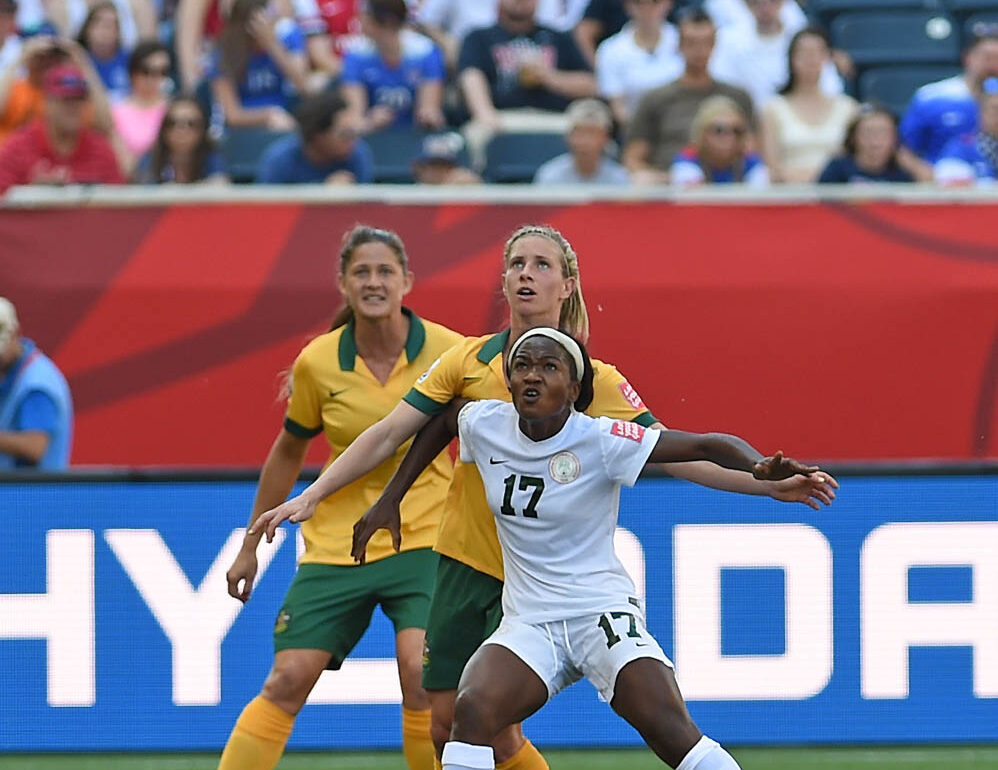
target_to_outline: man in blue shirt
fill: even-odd
[[[900,136],[905,146],[930,163],[934,163],[949,140],[976,131],[978,116],[977,100],[983,81],[990,77],[998,77],[998,34],[989,31],[971,39],[964,52],[964,72],[957,76],[925,85],[916,92],[900,125]]]
[[[374,174],[374,162],[370,147],[358,137],[354,119],[342,97],[331,92],[324,92],[304,99],[295,112],[300,132],[280,138],[267,147],[261,158],[256,182],[270,184],[339,184],[372,183]]]
[[[942,184],[954,186],[976,185],[983,186],[995,185],[998,175],[998,78],[988,78],[982,85],[982,92],[979,99],[979,127],[977,131],[951,140],[945,145],[934,167],[935,180]]]
[[[19,325],[14,304],[0,296],[0,470],[31,468],[50,470],[64,469],[68,464],[72,438],[73,410],[68,386],[65,379],[54,363],[39,350],[31,340],[19,336]]]

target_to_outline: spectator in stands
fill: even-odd
[[[138,160],[149,151],[155,141],[168,105],[166,86],[171,70],[171,56],[168,48],[157,40],[139,42],[129,58],[128,69],[131,82],[130,94],[125,100],[112,106],[115,129],[124,151],[121,155],[123,170],[130,176]]]
[[[943,148],[950,140],[974,131],[977,127],[978,105],[977,100],[981,93],[981,85],[988,77],[998,77],[998,34],[990,32],[974,36],[965,48],[963,55],[964,70],[962,74],[923,86],[915,93],[901,122],[900,129],[902,144],[931,164],[938,159]]]
[[[149,39],[155,37],[157,32],[156,9],[153,0],[112,0],[116,13],[121,44],[126,51],[130,51],[142,39]],[[47,20],[59,35],[69,38],[74,38],[79,36],[92,9],[96,4],[100,4],[103,0],[43,0]]]
[[[445,184],[467,184],[482,183],[481,177],[462,164],[461,157],[465,144],[461,135],[455,132],[428,136],[424,139],[421,153],[413,162],[412,168],[414,180],[420,184],[440,185]]]
[[[535,20],[537,0],[500,0],[497,25],[469,32],[462,46],[459,59],[459,81],[473,122],[465,129],[473,157],[480,161],[480,151],[489,136],[498,131],[563,131],[566,124],[563,111],[573,99],[596,95],[596,83],[593,75],[569,33],[559,32],[537,24]]]
[[[475,29],[493,26],[498,21],[498,0],[478,0],[472,3],[465,0],[422,0],[413,14],[416,26],[438,44],[444,53],[447,64],[452,68],[456,68],[461,45],[468,33]]]
[[[701,9],[689,8],[679,15],[679,49],[684,61],[684,72],[676,81],[647,92],[640,101],[628,129],[623,161],[635,183],[668,183],[668,172],[677,153],[688,143],[694,116],[702,103],[710,97],[718,94],[728,96],[739,105],[751,125],[755,121],[751,98],[743,89],[715,80],[707,69],[715,42],[715,30],[712,20]]]
[[[829,59],[830,49],[824,32],[815,27],[806,27],[794,36],[789,47],[788,60],[789,80],[776,97],[770,100],[762,114],[762,146],[764,158],[773,182],[806,183],[815,181],[830,159],[842,146],[848,126],[857,113],[857,103],[847,95],[828,96],[821,88],[822,73]]]
[[[434,40],[444,52],[448,67],[456,67],[461,45],[469,32],[475,29],[492,26],[497,23],[499,0],[419,0],[409,3],[415,26]],[[570,32],[581,17],[588,0],[537,0],[536,20],[538,24],[560,31]]]
[[[406,0],[368,0],[361,17],[364,36],[351,44],[344,57],[341,92],[358,119],[360,130],[366,133],[389,127],[411,127],[415,124],[431,130],[439,130],[444,126],[443,101],[443,86],[446,74],[442,52],[432,40],[412,30],[403,29],[407,16]]]
[[[38,36],[27,40],[23,46],[20,58],[0,74],[0,145],[14,131],[41,116],[45,99],[43,88],[44,76],[53,67],[70,64],[82,71],[87,81],[90,105],[87,110],[87,123],[106,133],[111,133],[113,123],[106,91],[87,54],[75,41],[44,36]],[[22,69],[26,74],[21,76]]]
[[[17,0],[0,0],[0,73],[20,58],[22,43],[18,30],[16,20],[18,7]]]
[[[932,179],[931,169],[899,145],[897,117],[888,109],[864,103],[848,127],[844,142],[844,152],[831,160],[817,179],[821,183],[901,182],[928,181]]]
[[[647,91],[673,81],[683,73],[684,63],[678,49],[678,31],[665,20],[672,7],[672,0],[624,0],[624,6],[630,19],[621,31],[603,41],[597,49],[595,70],[601,96],[609,100],[616,120],[622,127],[627,125],[640,99]]]
[[[226,123],[229,127],[261,126],[277,131],[291,131],[296,124],[289,110],[295,97],[306,91],[306,71],[305,42],[301,31],[291,19],[279,18],[267,8],[268,0],[235,0],[220,34],[218,51],[211,71],[212,93],[223,111]]]
[[[768,172],[760,157],[749,149],[750,131],[744,112],[734,100],[724,95],[715,95],[702,102],[693,120],[691,131],[692,144],[677,155],[670,170],[671,183],[682,188],[706,184],[741,183],[754,187],[763,187],[769,184]]]
[[[204,77],[211,77],[211,62],[215,57],[217,40],[235,0],[178,0],[175,22],[175,41],[181,90],[195,92]],[[351,14],[359,0],[322,0],[321,8],[314,0],[294,0],[290,8],[287,0],[271,0],[266,10],[272,19],[290,22],[292,28],[297,27],[302,35],[302,46],[316,66],[334,76],[338,74],[339,63],[330,51],[331,44],[322,20],[330,24],[329,17],[334,15],[345,16]],[[330,7],[329,13],[325,15],[326,6]],[[287,24],[281,24],[282,31]]]
[[[720,80],[739,86],[751,94],[756,109],[760,110],[788,80],[788,53],[792,37],[807,24],[802,17],[800,25],[791,25],[784,21],[782,9],[787,6],[796,6],[795,0],[745,0],[746,7],[751,11],[750,23],[735,24],[719,30],[717,47],[711,63],[712,74]],[[819,83],[823,93],[833,97],[844,92],[843,82],[830,58],[823,65]]]
[[[26,469],[61,470],[68,466],[71,449],[73,424],[73,406],[68,384],[56,365],[40,351],[32,340],[21,336],[15,306],[7,299],[0,296],[0,470]]]
[[[214,183],[223,183],[228,181],[223,157],[216,147],[209,133],[208,117],[202,104],[198,99],[190,96],[177,96],[170,102],[151,149],[141,160],[135,173],[135,180],[140,183],[151,184],[179,183],[186,184],[199,182]]]
[[[573,36],[581,52],[591,66],[595,66],[595,54],[600,44],[610,37],[621,31],[629,19],[624,6],[624,0],[590,0],[583,13],[582,17],[573,30]]]
[[[355,118],[340,95],[328,91],[303,99],[296,111],[299,132],[277,140],[266,149],[260,161],[257,182],[271,184],[320,183],[341,185],[372,182],[374,163],[370,147],[359,137]]]
[[[714,21],[719,31],[726,29],[738,27],[752,27],[755,22],[755,14],[751,6],[753,0],[703,0],[702,4],[704,9]],[[807,26],[807,17],[796,0],[789,0],[779,3],[779,20],[785,28],[792,30],[792,34]]]
[[[998,77],[985,79],[981,86],[979,100],[979,128],[973,133],[950,140],[943,149],[935,166],[935,178],[939,183],[950,186],[968,186],[976,184],[982,186],[992,186],[998,178]]]
[[[87,52],[113,103],[123,99],[130,93],[129,62],[129,53],[123,46],[121,40],[119,16],[115,4],[110,0],[102,0],[91,7],[77,36],[77,41]]]
[[[569,127],[566,137],[570,152],[558,156],[541,165],[534,177],[534,184],[596,184],[625,185],[630,183],[630,177],[626,169],[606,154],[611,142],[613,124],[609,108],[602,102],[596,99],[583,99],[572,103],[567,111]]]
[[[37,184],[60,185],[72,183],[118,184],[124,182],[117,160],[108,140],[99,131],[85,127],[89,87],[83,72],[73,65],[62,65],[50,69],[44,76],[44,105],[42,118],[15,133],[0,149],[0,194],[15,185]]]

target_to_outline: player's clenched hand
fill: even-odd
[[[278,526],[285,520],[295,523],[299,523],[312,517],[315,511],[316,503],[307,498],[303,495],[299,495],[272,509],[261,514],[251,526],[249,534],[264,532],[267,542],[272,542]]]
[[[394,551],[399,552],[401,545],[401,521],[399,505],[398,501],[379,498],[371,508],[354,526],[351,555],[358,563],[363,564],[365,560],[367,544],[378,529],[388,529],[391,534]]]
[[[258,563],[254,547],[252,551],[242,548],[226,574],[228,590],[229,595],[245,603],[248,599],[251,593],[258,567]]]
[[[774,455],[764,458],[755,464],[753,470],[753,475],[756,479],[765,480],[778,480],[788,478],[796,474],[809,475],[819,472],[818,466],[807,466],[792,458],[785,457],[781,451],[777,451]]]
[[[822,504],[830,505],[835,498],[839,485],[836,479],[824,471],[805,475],[795,475],[783,480],[768,482],[769,495],[774,499],[784,502],[802,503],[816,510],[820,509]]]

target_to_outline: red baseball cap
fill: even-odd
[[[43,80],[43,90],[46,96],[67,99],[79,99],[87,97],[89,89],[85,76],[79,68],[70,64],[64,64],[52,68],[45,73]]]

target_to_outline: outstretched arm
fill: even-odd
[[[351,555],[359,563],[364,564],[367,544],[378,529],[388,529],[392,536],[393,546],[397,552],[401,546],[401,525],[400,504],[405,494],[418,477],[457,434],[457,414],[468,399],[455,399],[448,406],[446,411],[430,420],[417,434],[413,442],[395,473],[375,503],[354,526]]]
[[[770,480],[785,479],[797,474],[809,475],[818,471],[817,466],[806,466],[791,458],[785,458],[781,451],[770,457],[765,457],[741,438],[727,434],[717,433],[701,434],[669,430],[660,433],[658,441],[649,458],[648,462],[679,462],[695,460],[707,460],[723,467],[750,473],[757,479]]]
[[[251,527],[249,533],[265,532],[268,542],[272,541],[277,526],[283,521],[301,522],[312,516],[318,503],[337,491],[368,473],[387,459],[409,438],[429,420],[429,416],[403,401],[384,418],[367,429],[350,444],[319,477],[298,496],[260,515]]]
[[[735,493],[770,497],[781,502],[795,502],[804,504],[818,511],[822,505],[830,505],[836,496],[835,490],[839,487],[838,482],[828,473],[797,475],[778,481],[756,479],[749,473],[723,467],[708,461],[695,461],[663,464],[660,468],[671,476],[689,481],[706,487]],[[657,422],[652,427],[661,430],[668,430],[665,426]]]

